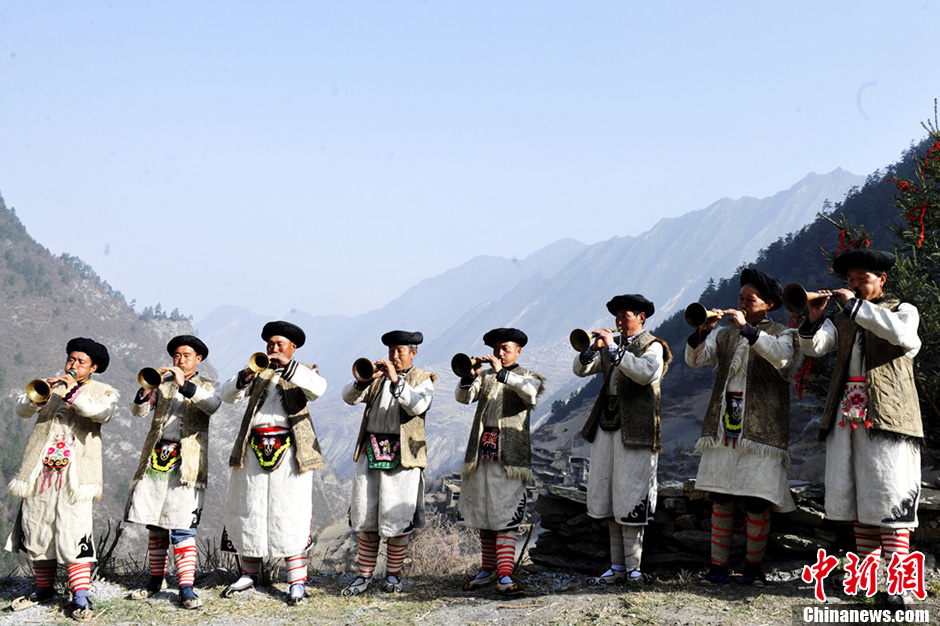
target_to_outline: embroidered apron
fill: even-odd
[[[839,427],[845,427],[847,421],[852,429],[858,429],[858,424],[863,423],[867,429],[873,424],[867,417],[868,394],[866,377],[849,377],[846,382],[841,404],[841,413],[843,418],[839,423]]]
[[[42,480],[40,486],[40,493],[48,487],[54,486],[61,488],[65,472],[70,463],[74,445],[74,437],[64,433],[59,433],[54,436],[42,460]]]
[[[263,427],[252,429],[249,441],[250,447],[253,451],[262,469],[269,472],[276,470],[281,464],[285,456],[285,452],[292,446],[292,435],[288,429],[275,427]]]
[[[369,469],[389,470],[397,467],[401,464],[401,459],[400,446],[401,448],[400,436],[395,434],[377,434],[369,433],[365,443],[366,452]]]
[[[722,418],[722,423],[724,435],[724,445],[727,446],[730,440],[733,448],[736,448],[737,441],[740,437],[743,426],[743,392],[727,392],[725,400],[725,409]]]
[[[159,478],[168,479],[171,472],[178,468],[181,464],[180,445],[179,441],[165,440],[160,440],[155,445],[151,453],[148,465],[146,472],[150,475]]]
[[[500,430],[497,426],[483,429],[481,436],[479,452],[480,459],[491,461],[499,461],[499,434]]]

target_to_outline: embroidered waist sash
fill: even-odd
[[[261,468],[269,472],[276,470],[281,464],[285,457],[285,453],[291,446],[293,442],[292,434],[288,429],[276,427],[262,427],[251,430],[249,441],[249,445],[255,454]]]
[[[401,445],[400,436],[396,434],[369,433],[366,439],[365,445],[368,464],[368,469],[375,469],[386,470],[393,469],[399,466],[401,462]]]

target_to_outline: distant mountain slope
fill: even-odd
[[[681,311],[677,311],[655,328],[655,333],[669,343],[675,359],[663,384],[663,404],[665,451],[660,460],[660,475],[672,478],[671,472],[686,472],[679,477],[685,478],[695,471],[698,461],[687,454],[699,435],[702,417],[714,376],[712,368],[690,368],[684,364],[685,342],[692,330],[685,322]],[[812,290],[839,286],[839,280],[830,273],[820,249],[834,250],[838,245],[839,231],[828,221],[819,217],[795,233],[780,237],[740,264],[759,268],[775,276],[784,284],[797,281]],[[894,198],[897,187],[887,179],[894,177],[908,178],[913,176],[915,148],[907,152],[898,162],[871,176],[861,188],[855,190],[832,209],[832,214],[844,214],[851,223],[865,226],[874,236],[875,245],[891,249],[896,236],[888,229],[899,220]],[[577,434],[597,393],[597,384],[581,389],[565,402],[558,402],[533,439],[533,445],[574,454],[585,454],[587,447]],[[812,479],[821,470],[818,457],[821,448],[816,441],[816,430],[810,423],[818,414],[819,399],[807,395],[802,402],[794,398],[791,411],[791,453],[794,457],[790,477]],[[736,269],[727,273],[712,287],[684,300],[683,305],[697,300],[709,307],[727,308],[736,306],[739,285]],[[787,324],[787,311],[782,309],[772,314],[772,318]]]
[[[170,337],[192,331],[189,321],[143,319],[83,261],[65,254],[57,258],[30,236],[12,209],[8,209],[0,197],[0,310],[4,311],[0,331],[0,473],[4,486],[20,464],[22,449],[35,420],[23,420],[14,415],[15,401],[29,380],[60,374],[65,361],[64,344],[74,336],[89,336],[107,345],[112,360],[106,372],[96,378],[117,388],[121,395],[121,407],[102,431],[104,446],[104,497],[95,507],[96,530],[101,530],[109,519],[115,522],[122,518],[129,480],[136,468],[149,420],[132,417],[128,408],[137,389],[136,376],[141,367],[169,364],[165,346]],[[210,484],[201,528],[206,539],[217,540],[222,527],[223,503],[228,474],[227,461],[239,412],[229,406],[214,416],[210,433]],[[19,500],[9,495],[4,487],[0,495],[0,537],[6,537],[14,520]],[[336,500],[329,472],[324,472],[326,482],[317,486],[327,492],[323,521],[333,521],[341,510],[340,505],[332,506]],[[212,365],[216,354],[212,351],[201,371],[215,377]],[[0,566],[12,566],[16,559],[5,551],[0,558]],[[134,527],[126,536],[143,540],[144,529]],[[140,554],[145,548],[143,543],[126,544]]]
[[[499,326],[518,326],[527,332],[531,340],[523,355],[524,363],[549,377],[549,390],[537,415],[544,415],[553,401],[566,397],[578,385],[571,372],[567,335],[572,328],[609,323],[604,303],[615,293],[642,292],[657,303],[657,315],[651,320],[654,325],[698,295],[710,277],[725,275],[781,234],[800,229],[828,200],[837,201],[864,179],[839,169],[824,175],[810,174],[786,190],[767,198],[722,199],[705,208],[674,218],[662,220],[646,233],[613,238],[588,246],[569,240],[559,241],[519,261],[479,256],[462,265],[425,280],[382,308],[353,318],[313,316],[295,310],[286,316],[308,330],[308,343],[297,357],[318,364],[332,388],[312,409],[328,456],[343,472],[350,469],[352,425],[362,410],[346,407],[339,399],[338,388],[350,378],[350,365],[357,356],[379,357],[384,350],[378,340],[381,333],[394,328],[419,329],[426,335],[417,362],[440,373],[440,381],[428,422],[432,472],[456,467],[469,425],[470,411],[453,400],[454,378],[447,363],[455,352],[484,352],[480,339],[485,330]],[[264,320],[244,310],[219,309],[196,325],[210,343],[226,353],[215,361],[228,376],[242,366],[249,353],[260,348],[259,329]],[[610,226],[610,233],[629,231],[629,223]]]

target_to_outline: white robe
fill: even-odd
[[[356,532],[368,531],[377,532],[382,537],[394,537],[407,533],[424,524],[424,496],[423,470],[419,468],[405,468],[400,466],[391,470],[369,469],[366,453],[361,453],[356,468],[353,484],[349,520],[352,530]],[[399,374],[400,385],[396,387],[397,398],[388,379],[383,377],[382,387],[371,408],[366,428],[368,433],[400,434],[399,406],[408,415],[421,415],[430,409],[433,393],[433,381],[429,378],[414,388]],[[366,402],[369,388],[357,389],[353,380],[343,388],[343,398],[346,403],[352,405]]]
[[[919,447],[910,441],[870,435],[863,427],[852,429],[834,423],[826,440],[826,516],[835,520],[856,520],[865,524],[893,528],[912,528],[918,525],[917,508],[920,492],[921,472]],[[855,314],[854,321],[858,326],[891,343],[905,349],[907,357],[914,358],[920,350],[921,342],[918,336],[919,313],[913,305],[902,302],[895,312],[863,300],[852,299],[845,306]],[[800,336],[801,348],[806,356],[817,357],[838,349],[838,332],[836,327],[828,318],[811,337]],[[847,375],[852,378],[866,375],[860,332],[856,336],[850,357]]]
[[[656,504],[658,454],[647,448],[624,446],[620,430],[604,431],[598,427],[592,446],[587,495],[588,516],[597,519],[613,519],[623,525],[645,525],[652,519]],[[626,351],[617,367],[625,376],[640,385],[653,384],[661,378],[664,367],[664,352],[661,344],[654,341],[640,357]],[[609,350],[607,355],[595,354],[592,360],[582,364],[580,354],[574,358],[573,372],[582,377],[605,373],[607,367],[613,367],[613,354]],[[607,392],[614,397],[617,393],[617,376],[611,375]],[[626,339],[631,342],[635,337]]]
[[[128,522],[154,526],[168,530],[196,528],[202,513],[204,497],[204,488],[180,484],[179,464],[175,470],[161,476],[154,476],[145,471],[141,478],[133,488],[128,500],[125,518]],[[160,439],[180,442],[182,435],[182,420],[187,400],[178,390],[169,403],[168,416]],[[214,392],[197,385],[191,401],[202,411],[210,415],[218,409],[222,399]],[[143,417],[157,405],[145,402],[132,404],[131,413],[138,417]]]
[[[77,482],[75,463],[69,463],[60,476],[55,473],[45,474],[41,469],[35,479],[35,486],[30,497],[23,498],[19,514],[6,545],[8,551],[22,550],[30,560],[55,560],[63,564],[95,561],[92,499],[74,500],[69,485]],[[119,398],[117,391],[108,387],[105,393],[97,394],[80,393],[75,397],[67,420],[54,423],[50,429],[44,456],[61,443],[61,450],[69,450],[73,437],[72,420],[86,419],[101,423],[107,423],[116,409]],[[16,414],[24,419],[34,417],[41,407],[34,404],[23,394],[17,399]]]
[[[243,468],[232,468],[230,476],[225,521],[227,535],[240,556],[257,557],[286,557],[303,554],[310,545],[311,535],[313,473],[309,471],[298,473],[293,446],[286,452],[279,467],[271,472],[263,470],[250,447],[246,450]],[[288,428],[287,416],[282,404],[277,384],[280,379],[279,372],[271,379],[266,397],[250,422],[250,428],[271,427]],[[308,400],[314,400],[326,391],[327,381],[309,367],[298,366],[290,382],[303,390]],[[223,402],[233,403],[247,396],[252,385],[240,389],[236,388],[237,374],[221,386],[220,395]]]
[[[498,530],[516,527],[524,520],[526,505],[526,483],[522,479],[509,477],[504,467],[497,461],[489,461],[481,458],[475,471],[463,475],[458,510],[461,520],[470,527],[483,529]],[[503,393],[516,393],[530,411],[535,408],[542,381],[537,376],[520,374],[511,370],[506,373],[505,383],[495,382],[490,398],[480,398],[479,394],[482,387],[482,382],[485,375],[493,376],[492,372],[477,376],[471,385],[465,388],[458,385],[455,391],[456,400],[464,404],[470,404],[477,401],[484,402],[482,424],[486,428],[498,427],[502,417]]]
[[[729,445],[703,447],[696,482],[696,489],[729,495],[761,498],[771,503],[777,512],[789,512],[796,509],[788,484],[786,457],[769,455],[744,446]],[[725,393],[738,392],[743,394],[741,407],[742,415],[747,401],[746,387],[748,358],[750,350],[768,362],[784,377],[788,377],[795,359],[793,337],[796,331],[788,331],[776,337],[764,332],[759,332],[758,338],[752,346],[744,337],[739,337],[726,382],[719,414],[723,414]],[[694,349],[686,345],[685,358],[687,364],[693,367],[718,366],[716,332],[711,332],[703,343]]]

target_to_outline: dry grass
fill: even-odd
[[[417,530],[413,535],[409,551],[411,559],[409,574],[420,576],[441,576],[464,573],[472,569],[478,564],[480,556],[479,539],[476,531],[460,525],[439,514],[429,514],[426,527]]]

